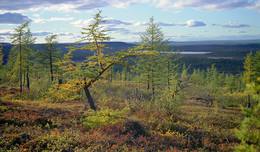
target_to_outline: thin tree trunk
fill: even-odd
[[[20,41],[19,44],[20,42],[19,46],[19,50],[20,60],[19,71],[20,69],[19,73],[20,71],[20,93],[22,93],[22,87],[23,89],[22,84],[22,55],[21,50],[22,52],[21,43],[21,37],[19,37]]]
[[[248,100],[247,107],[250,108],[251,106],[251,100],[250,102],[251,98],[250,94],[249,93],[247,98]]]
[[[52,83],[53,81],[53,71],[52,58],[52,54],[50,52],[50,58],[49,56],[50,62],[50,66],[51,78]]]
[[[88,86],[85,86],[84,89],[86,96],[88,100],[88,102],[92,110],[93,109],[95,112],[96,110],[96,108],[94,104],[93,99],[89,91]],[[86,104],[84,109],[85,111],[87,107]]]
[[[167,65],[167,73],[168,75],[167,80],[168,90],[170,90],[170,64],[168,60]]]
[[[147,83],[147,90],[151,89],[150,88],[150,81],[149,83],[150,77],[148,73],[147,78],[148,76]]]
[[[23,79],[23,88],[25,88],[26,76],[26,72],[22,73],[24,74]]]
[[[155,93],[154,82],[154,72],[152,68],[152,77],[151,81],[152,87],[152,94],[154,97]]]
[[[27,67],[27,77],[26,75],[27,79],[27,89],[30,90],[30,86],[29,75],[29,67]]]
[[[110,81],[112,84],[113,78],[113,66],[111,66]]]

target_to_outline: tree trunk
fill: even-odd
[[[51,52],[49,57],[50,61],[50,66],[51,78],[52,83],[53,81],[53,71],[52,60],[52,56]]]
[[[111,84],[113,80],[113,66],[111,66],[110,79]]]
[[[27,89],[30,90],[30,84],[29,77],[29,73],[27,71]]]
[[[167,80],[168,90],[170,90],[170,62],[168,60],[167,65]]]
[[[20,93],[22,93],[22,87],[23,89],[22,84],[22,55],[21,50],[22,52],[21,43],[21,39],[19,36],[20,41],[19,44],[20,42],[19,47],[20,63],[19,68],[20,72],[19,70],[20,74]]]
[[[151,89],[150,88],[150,81],[149,83],[150,77],[148,73],[147,78],[148,76],[147,83],[147,90]]]
[[[152,68],[152,73],[151,78],[152,76],[151,80],[152,90],[152,94],[154,98],[155,93],[155,89],[154,85],[155,87],[154,82],[154,72]]]
[[[96,108],[94,104],[93,99],[89,91],[88,86],[85,86],[84,89],[86,96],[88,100],[88,102],[92,110],[93,109],[95,112],[96,110]],[[86,110],[86,106],[87,108],[86,104],[84,110]]]
[[[251,99],[250,94],[249,93],[247,99],[248,97],[248,101],[247,106],[249,109],[251,106],[250,98]]]

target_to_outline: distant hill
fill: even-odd
[[[243,65],[244,57],[250,52],[254,53],[258,50],[260,50],[260,41],[199,41],[197,42],[170,42],[170,46],[175,50],[180,50],[184,52],[197,52],[197,53],[191,54],[193,53],[184,53],[183,58],[178,62],[181,64],[185,63],[187,65],[191,65],[191,70],[195,68],[199,68],[204,70],[212,64],[216,64],[216,66],[220,72],[239,73],[243,70],[242,65]],[[123,49],[127,49],[137,45],[135,43],[117,42],[102,42],[108,47],[113,48],[105,51],[105,53],[114,53]],[[73,61],[78,62],[85,60],[87,56],[94,54],[88,50],[77,50],[73,52]],[[74,44],[76,43],[60,43],[56,45],[59,47],[63,54],[68,53],[68,46],[81,47],[87,43]],[[5,65],[8,58],[9,52],[13,45],[9,43],[2,43],[3,48],[4,60]],[[37,50],[43,51],[43,44],[35,44]],[[198,52],[210,52],[208,53],[202,54]]]
[[[104,42],[102,43],[107,45],[106,46],[111,48],[113,49],[108,49],[103,52],[107,53],[114,53],[123,49],[127,49],[136,45],[137,44],[132,43],[118,42]],[[73,60],[76,61],[80,61],[85,60],[87,56],[89,56],[93,54],[91,51],[87,50],[75,50],[77,51],[73,52]],[[62,54],[68,53],[68,50],[70,50],[66,47],[71,46],[77,47],[79,48],[87,44],[88,43],[82,43],[78,44],[72,43],[60,43],[56,45],[61,50]],[[9,43],[1,43],[1,44],[3,48],[4,60],[4,65],[7,62],[9,53],[13,45]],[[45,44],[35,44],[36,50],[44,51],[43,46]]]

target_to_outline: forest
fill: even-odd
[[[82,29],[82,36],[80,41],[69,44],[59,44],[57,35],[50,35],[45,38],[46,43],[41,45],[35,45],[36,38],[31,34],[29,22],[23,23],[14,30],[14,34],[10,38],[13,45],[1,44],[0,49],[0,129],[1,134],[0,151],[124,151],[228,151],[239,151],[258,152],[260,148],[260,103],[260,51],[255,49],[245,52],[243,47],[239,46],[240,51],[236,52],[232,51],[235,45],[224,45],[228,51],[209,50],[206,45],[189,45],[185,45],[186,49],[166,39],[164,34],[152,17],[144,33],[140,35],[140,42],[134,44],[124,43],[126,47],[121,47],[123,42],[109,43],[111,38],[102,26],[104,21],[100,10],[93,17],[94,23]],[[213,56],[205,55],[181,55],[188,47],[195,51],[211,51]],[[236,59],[223,58],[229,56]],[[249,46],[259,47],[259,44]],[[117,49],[112,48],[114,44]]]

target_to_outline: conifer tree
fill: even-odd
[[[86,58],[88,59],[82,63],[78,63],[76,68],[72,69],[71,73],[76,73],[78,78],[83,77],[85,81],[78,86],[82,86],[88,99],[91,109],[96,110],[96,106],[95,105],[92,97],[89,90],[93,83],[102,78],[102,76],[112,65],[116,64],[120,64],[124,66],[131,67],[124,59],[129,57],[133,57],[145,55],[154,55],[155,53],[148,50],[144,52],[139,51],[148,49],[143,44],[127,50],[122,50],[113,54],[104,54],[104,50],[109,48],[104,44],[102,42],[110,40],[110,37],[106,35],[107,31],[106,32],[101,25],[104,21],[100,10],[93,18],[95,23],[89,25],[87,28],[83,28],[81,42],[86,41],[91,42],[80,48],[70,47],[69,54],[78,49],[88,50],[94,53],[94,55]],[[70,67],[73,67],[73,64],[70,64]]]
[[[254,75],[253,68],[253,61],[252,52],[251,52],[246,56],[244,64],[245,73],[244,71],[243,75],[243,80],[246,85],[247,85],[246,88],[247,96],[248,96],[247,98],[248,102],[247,107],[250,107],[251,105],[251,98],[250,89],[248,87],[248,83],[249,85],[252,81],[253,75]]]
[[[23,64],[24,69],[24,76],[25,74],[24,78],[24,80],[26,76],[26,82],[27,82],[26,86],[29,91],[30,89],[30,85],[29,74],[32,73],[32,68],[31,70],[33,63],[34,51],[35,47],[33,47],[33,45],[35,42],[36,38],[33,38],[31,33],[30,29],[27,29],[27,30],[22,38],[23,40],[23,45],[22,45],[24,50],[23,54],[24,58],[23,56],[24,63],[23,61],[24,65]]]
[[[3,70],[3,58],[2,47],[0,43],[0,71],[1,73],[0,78],[0,82],[1,84],[1,80],[3,75],[1,74],[5,73],[1,70]]]
[[[11,55],[10,57],[12,58],[10,62],[13,62],[12,74],[19,74],[20,88],[20,92],[22,92],[23,88],[23,81],[22,77],[23,71],[23,66],[24,62],[23,57],[23,53],[24,49],[22,45],[23,45],[23,40],[22,38],[25,32],[25,27],[26,29],[29,25],[29,22],[26,22],[17,27],[14,32],[16,33],[11,36],[12,44],[13,42],[14,46],[11,50]]]
[[[3,62],[3,58],[2,47],[0,43],[0,68],[2,66]]]
[[[137,66],[139,71],[145,73],[147,78],[147,89],[152,89],[153,96],[155,93],[155,86],[159,86],[161,79],[165,78],[169,75],[163,76],[161,75],[164,74],[168,74],[167,69],[171,70],[170,69],[171,65],[170,60],[170,56],[167,61],[165,57],[166,56],[168,52],[165,51],[173,51],[167,48],[168,40],[165,40],[164,35],[161,30],[158,24],[157,26],[156,24],[153,17],[150,20],[149,24],[144,34],[140,35],[141,41],[142,43],[146,43],[149,48],[149,50],[158,52],[156,53],[158,54],[154,56],[142,57],[137,60]]]
[[[233,93],[236,88],[236,83],[235,78],[232,74],[228,75],[227,73],[225,80],[226,80],[226,86],[228,90],[229,92],[230,90],[231,95]]]
[[[59,43],[54,39],[57,39],[57,35],[55,34],[53,35],[47,36],[45,39],[46,43],[43,48],[44,48],[44,51],[40,52],[41,53],[41,57],[44,61],[43,64],[47,64],[49,68],[51,80],[52,82],[54,79],[54,69],[59,69],[56,67],[54,67],[54,63],[56,63],[60,60],[60,56],[61,54],[58,47],[56,45]]]
[[[260,51],[257,51],[255,55],[254,54],[253,63],[253,71],[254,71],[253,75],[253,79],[256,87],[260,88],[260,79],[259,81],[260,73]],[[258,93],[256,94],[260,94],[260,90],[256,92]]]

